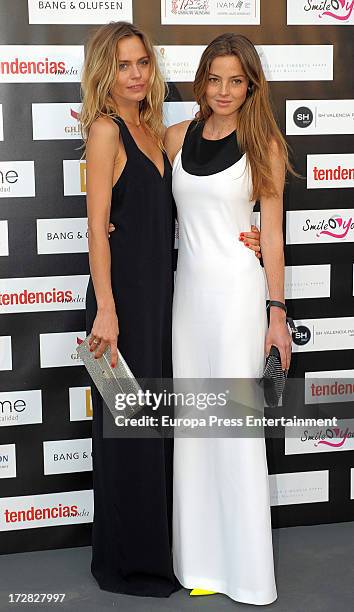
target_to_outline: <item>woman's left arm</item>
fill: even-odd
[[[262,197],[260,201],[261,207],[261,230],[260,241],[264,267],[267,279],[270,300],[276,300],[284,303],[284,258],[283,235],[283,196],[285,176],[285,165],[279,153],[277,145],[274,141],[271,145],[271,161],[272,173],[277,195],[270,197]],[[266,355],[268,355],[271,345],[276,345],[280,352],[283,369],[289,369],[290,365],[292,340],[286,322],[286,313],[280,307],[272,306],[270,310],[269,326],[266,337],[265,346]]]

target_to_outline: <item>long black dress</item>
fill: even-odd
[[[181,587],[173,574],[172,557],[172,490],[173,440],[169,438],[103,438],[103,403],[96,388],[92,383],[93,419],[93,467],[94,511],[91,570],[101,589],[114,592],[144,596],[166,597]],[[126,165],[118,181],[113,187],[110,220],[117,227],[110,237],[112,289],[119,321],[118,347],[134,374],[138,378],[172,378],[171,339],[171,323],[173,280],[173,204],[171,184],[171,166],[165,154],[163,178],[155,165],[138,147],[122,119],[116,119],[127,155]],[[86,296],[86,333],[91,332],[97,309],[93,284],[90,278]]]

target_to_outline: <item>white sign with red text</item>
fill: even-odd
[[[93,518],[93,490],[80,490],[74,491],[15,497],[4,497],[0,498],[0,531],[9,531],[25,529],[58,526],[73,524],[88,523],[92,522]]]
[[[81,73],[84,60],[84,46],[80,45],[0,45],[0,83],[38,83],[49,82],[53,83],[74,82],[81,82]]]
[[[354,154],[350,153],[325,154],[307,155],[307,189],[336,188],[354,188]]]
[[[59,310],[76,310],[85,308],[85,297],[89,276],[87,275],[75,275],[71,276],[41,277],[12,278],[0,279],[0,314],[9,314],[23,312],[54,311]]]

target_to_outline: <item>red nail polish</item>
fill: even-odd
[[[249,243],[245,243],[247,242],[243,243],[246,245],[244,246],[249,246]]]
[[[242,235],[240,239],[242,241],[244,241],[245,239]]]

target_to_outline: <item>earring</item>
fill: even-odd
[[[248,95],[252,95],[253,91],[253,83],[252,83],[250,84],[249,84],[247,89]]]

